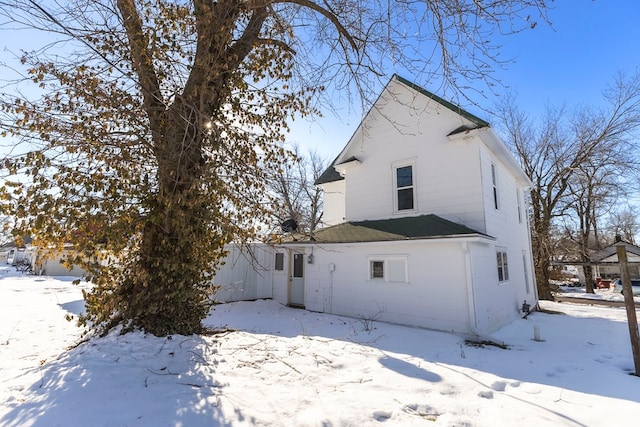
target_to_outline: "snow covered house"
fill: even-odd
[[[485,121],[398,76],[394,75],[342,151],[316,183],[324,190],[324,219],[327,225],[309,237],[298,237],[272,248],[263,247],[262,269],[255,294],[268,294],[283,304],[302,307],[308,310],[429,328],[477,336],[487,335],[520,316],[523,303],[534,305],[537,299],[532,266],[531,248],[524,193],[530,182],[504,144]]]

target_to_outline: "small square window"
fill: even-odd
[[[278,271],[283,271],[284,269],[284,253],[276,253],[275,256],[275,270]]]
[[[371,261],[371,278],[384,278],[384,262],[382,261]]]

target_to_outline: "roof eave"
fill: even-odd
[[[397,244],[401,243],[425,241],[450,241],[453,239],[470,242],[493,242],[497,238],[479,233],[474,233],[472,234],[446,235],[411,237],[404,237],[396,239],[380,240],[339,241],[317,241],[313,240],[299,241],[289,241],[280,243],[279,245],[286,246],[314,246],[336,244],[342,244],[349,245],[353,244],[388,243],[392,243]]]

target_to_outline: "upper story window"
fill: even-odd
[[[497,211],[499,208],[498,190],[498,186],[497,173],[495,164],[491,163],[491,172],[492,184],[493,196],[494,206]]]
[[[396,207],[397,211],[408,210],[412,210],[415,208],[414,195],[414,180],[413,165],[405,165],[401,166],[395,167],[395,180],[396,202]]]

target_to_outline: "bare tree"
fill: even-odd
[[[227,242],[253,238],[260,230],[260,219],[270,215],[264,201],[269,172],[280,167],[286,154],[282,147],[291,117],[313,115],[329,90],[362,97],[368,103],[392,70],[402,70],[423,81],[433,79],[443,86],[463,88],[468,81],[492,82],[491,68],[500,62],[492,35],[511,33],[535,26],[537,17],[545,20],[545,0],[447,1],[313,0],[71,0],[67,2],[42,2],[34,0],[0,0],[1,25],[12,30],[27,28],[47,31],[43,49],[19,55],[27,78],[37,89],[38,99],[12,94],[2,95],[2,132],[25,144],[2,162],[5,184],[0,190],[3,211],[17,218],[16,228],[46,245],[70,241],[81,255],[76,259],[92,272],[95,285],[87,298],[87,321],[103,332],[119,324],[128,329],[139,328],[158,335],[198,332],[209,309],[210,280]],[[121,261],[107,266],[95,261],[106,251]]]
[[[320,188],[313,184],[327,167],[327,161],[320,156],[316,151],[309,151],[306,155],[300,154],[300,149],[298,145],[292,147],[293,161],[283,165],[280,169],[276,170],[269,183],[269,188],[274,196],[274,221],[277,225],[289,219],[295,220],[298,225],[298,232],[308,235],[312,235],[315,229],[319,227],[322,217],[322,196]]]
[[[640,224],[638,221],[638,217],[632,210],[625,206],[623,209],[615,210],[609,218],[609,222],[607,228],[611,237],[611,244],[615,236],[619,236],[625,241],[632,244],[636,244],[636,237],[640,231]]]
[[[538,127],[516,106],[513,98],[507,99],[499,108],[498,115],[502,123],[507,140],[520,160],[523,167],[533,184],[531,191],[532,210],[531,227],[534,261],[539,297],[543,299],[553,299],[549,283],[549,270],[554,256],[551,235],[554,222],[569,215],[571,208],[576,212],[585,245],[596,224],[596,211],[598,207],[598,199],[607,189],[602,187],[612,183],[603,179],[598,166],[608,159],[618,163],[625,158],[634,163],[635,156],[620,158],[635,152],[631,147],[636,147],[633,132],[640,128],[640,77],[637,73],[627,78],[622,74],[618,75],[611,86],[603,95],[610,108],[601,111],[585,108],[579,109],[570,118],[564,109],[548,108],[546,114]]]

